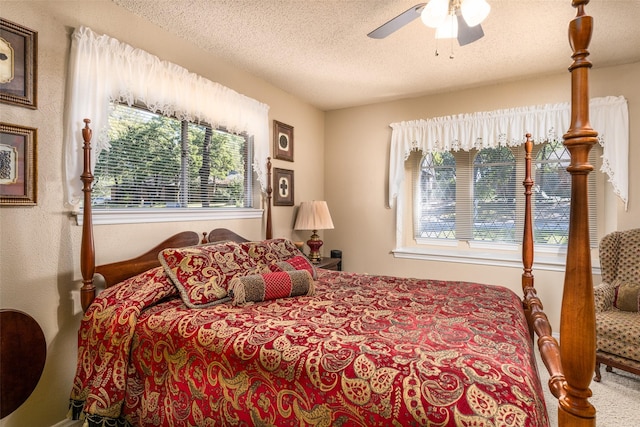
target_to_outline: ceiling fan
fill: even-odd
[[[388,21],[368,34],[369,38],[381,39],[386,37],[403,27],[420,16],[425,25],[436,29],[436,38],[457,38],[459,45],[463,46],[473,42],[485,36],[480,24],[490,12],[490,5],[484,0],[431,0],[427,3],[420,3]]]

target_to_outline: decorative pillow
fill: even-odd
[[[287,239],[280,238],[261,241],[247,242],[241,243],[241,246],[258,265],[262,267],[267,267],[279,261],[284,261],[299,255],[303,255],[297,248],[293,242]]]
[[[640,283],[622,282],[615,288],[614,306],[620,310],[625,311],[636,312],[640,311]]]
[[[226,242],[209,245],[166,249],[160,252],[158,259],[180,293],[185,305],[192,308],[201,308],[228,301],[227,291],[230,280],[237,276],[256,274],[262,271],[242,248],[236,242]]]
[[[298,270],[294,271],[286,271],[238,277],[231,279],[229,286],[229,294],[232,296],[234,305],[244,304],[251,301],[256,302],[274,299],[304,295],[310,296],[315,294],[315,284],[310,273],[306,270]]]
[[[274,272],[281,271],[307,270],[315,281],[317,278],[317,272],[314,265],[310,261],[306,256],[302,255],[298,255],[283,261],[279,261],[269,266],[270,270]]]

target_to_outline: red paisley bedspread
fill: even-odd
[[[200,426],[228,425],[301,426],[548,426],[548,421],[529,334],[519,298],[506,288],[467,283],[364,275],[320,270],[315,296],[286,298],[238,307],[224,304],[204,309],[188,309],[160,268],[102,292],[85,315],[80,331],[78,368],[71,397],[76,406],[76,416],[82,408],[92,425],[121,425],[148,426]]]

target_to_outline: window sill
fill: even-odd
[[[94,209],[92,211],[92,223],[96,225],[149,223],[218,220],[243,219],[253,219],[262,218],[263,213],[263,209],[242,208],[210,209],[203,208],[199,209],[146,209],[142,208],[138,209]],[[74,212],[72,213],[76,218],[77,225],[83,225],[83,217],[82,212]]]
[[[392,250],[394,257],[398,258],[433,261],[459,263],[503,267],[523,268],[521,251],[519,247],[512,252],[466,250],[458,248],[454,249],[448,249],[441,247],[402,247]],[[533,270],[564,272],[566,263],[566,254],[558,251],[551,252],[544,249],[535,249],[538,251],[534,255]],[[592,273],[597,275],[601,274],[599,265],[596,265],[592,259]]]

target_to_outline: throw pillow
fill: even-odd
[[[228,301],[227,291],[230,280],[237,276],[256,274],[261,271],[257,265],[236,242],[225,242],[209,245],[166,249],[161,252],[158,257],[167,274],[179,291],[185,305],[191,308],[202,308]]]
[[[614,306],[620,310],[634,312],[640,311],[640,283],[622,282],[615,289]]]
[[[257,302],[281,298],[305,295],[315,295],[315,285],[310,273],[306,270],[297,270],[295,271],[286,271],[238,277],[231,280],[229,286],[229,292],[233,299],[233,304],[237,305],[249,302]]]
[[[298,255],[283,261],[279,261],[274,264],[270,265],[270,270],[275,272],[278,271],[284,271],[305,270],[309,272],[314,280],[318,279],[317,278],[317,272],[314,265],[310,261],[306,256],[302,255]]]
[[[295,256],[303,255],[297,248],[293,242],[287,239],[280,238],[261,241],[247,242],[241,243],[241,246],[259,266],[268,268],[268,267],[277,262],[287,260]]]

